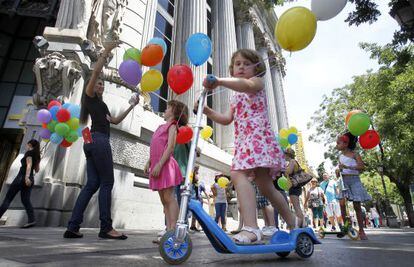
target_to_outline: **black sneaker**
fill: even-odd
[[[334,226],[332,226],[332,231],[336,231],[336,227]]]
[[[28,228],[32,227],[36,225],[36,222],[35,221],[27,223],[20,228]]]
[[[63,236],[65,238],[82,238],[83,236],[84,235],[79,232],[75,232],[68,230],[66,230]]]
[[[98,235],[98,237],[105,239],[109,239],[122,240],[126,240],[127,238],[127,236],[123,234],[122,234],[119,236],[114,236],[107,234],[109,233],[100,232]]]

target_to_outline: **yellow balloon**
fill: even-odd
[[[193,171],[192,173],[191,171],[190,175],[189,179],[190,177],[190,183],[192,183],[194,175]]]
[[[71,130],[77,130],[79,127],[79,119],[77,118],[72,118],[66,122],[68,126],[69,126]]]
[[[316,31],[316,16],[308,9],[304,7],[293,7],[284,12],[279,19],[276,25],[275,30],[275,36],[278,42],[282,48],[288,51],[297,51],[303,49],[309,45],[313,39],[315,35]]]
[[[286,140],[289,134],[288,130],[286,128],[282,128],[279,132],[280,139],[281,138],[285,138]]]
[[[201,137],[205,140],[207,140],[212,136],[213,132],[213,128],[207,125],[208,126],[203,127],[203,128],[200,132]]]
[[[298,131],[296,127],[290,127],[288,130],[288,134],[293,134],[291,133],[296,134],[298,133]]]
[[[219,181],[217,182],[220,187],[223,188],[227,188],[225,187],[229,184],[230,180],[229,182],[228,178],[225,177],[221,177],[217,180]]]
[[[149,69],[142,77],[141,82],[141,90],[144,92],[150,92],[154,91],[158,89],[162,86],[163,82],[163,78],[162,73],[157,70],[153,69]]]

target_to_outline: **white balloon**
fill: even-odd
[[[328,20],[334,17],[341,12],[343,8],[344,8],[347,2],[347,0],[312,0],[311,5],[311,9],[317,18],[317,20]]]

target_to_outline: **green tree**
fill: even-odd
[[[324,96],[319,109],[315,113],[309,126],[315,126],[317,133],[310,138],[318,142],[324,142],[328,149],[324,158],[331,158],[335,165],[338,153],[335,149],[336,136],[345,130],[344,119],[347,113],[354,109],[361,109],[368,113],[371,117],[373,124],[381,137],[383,148],[383,154],[377,149],[366,151],[360,151],[366,164],[367,171],[374,172],[378,171],[379,167],[383,165],[383,172],[396,186],[403,199],[410,222],[410,226],[414,228],[414,216],[409,187],[414,181],[414,111],[413,107],[414,99],[414,46],[396,47],[389,45],[382,47],[375,44],[361,44],[362,48],[370,53],[372,59],[377,60],[380,65],[379,71],[375,73],[371,72],[355,77],[353,83],[340,88],[334,89],[330,96]]]
[[[317,170],[318,178],[319,176],[319,181],[323,181],[323,175],[326,171],[324,165],[325,162],[321,162],[318,166],[316,172]]]

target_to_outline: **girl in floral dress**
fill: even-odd
[[[296,228],[301,223],[290,210],[283,196],[274,187],[272,181],[272,174],[281,170],[284,163],[284,155],[276,141],[269,121],[266,96],[262,78],[256,76],[263,76],[265,72],[265,67],[263,60],[257,52],[249,49],[242,49],[235,52],[232,56],[229,69],[232,77],[218,79],[212,83],[204,79],[203,86],[208,89],[212,90],[220,86],[226,87],[237,92],[232,98],[229,111],[225,114],[219,113],[206,106],[203,111],[208,117],[217,123],[227,125],[234,121],[235,131],[235,151],[231,169],[231,178],[234,183],[239,200],[241,215],[245,225],[240,233],[233,237],[236,243],[248,244],[261,242],[262,234],[257,224],[256,213],[255,191],[250,181],[252,177],[262,193],[280,213],[291,229]]]

